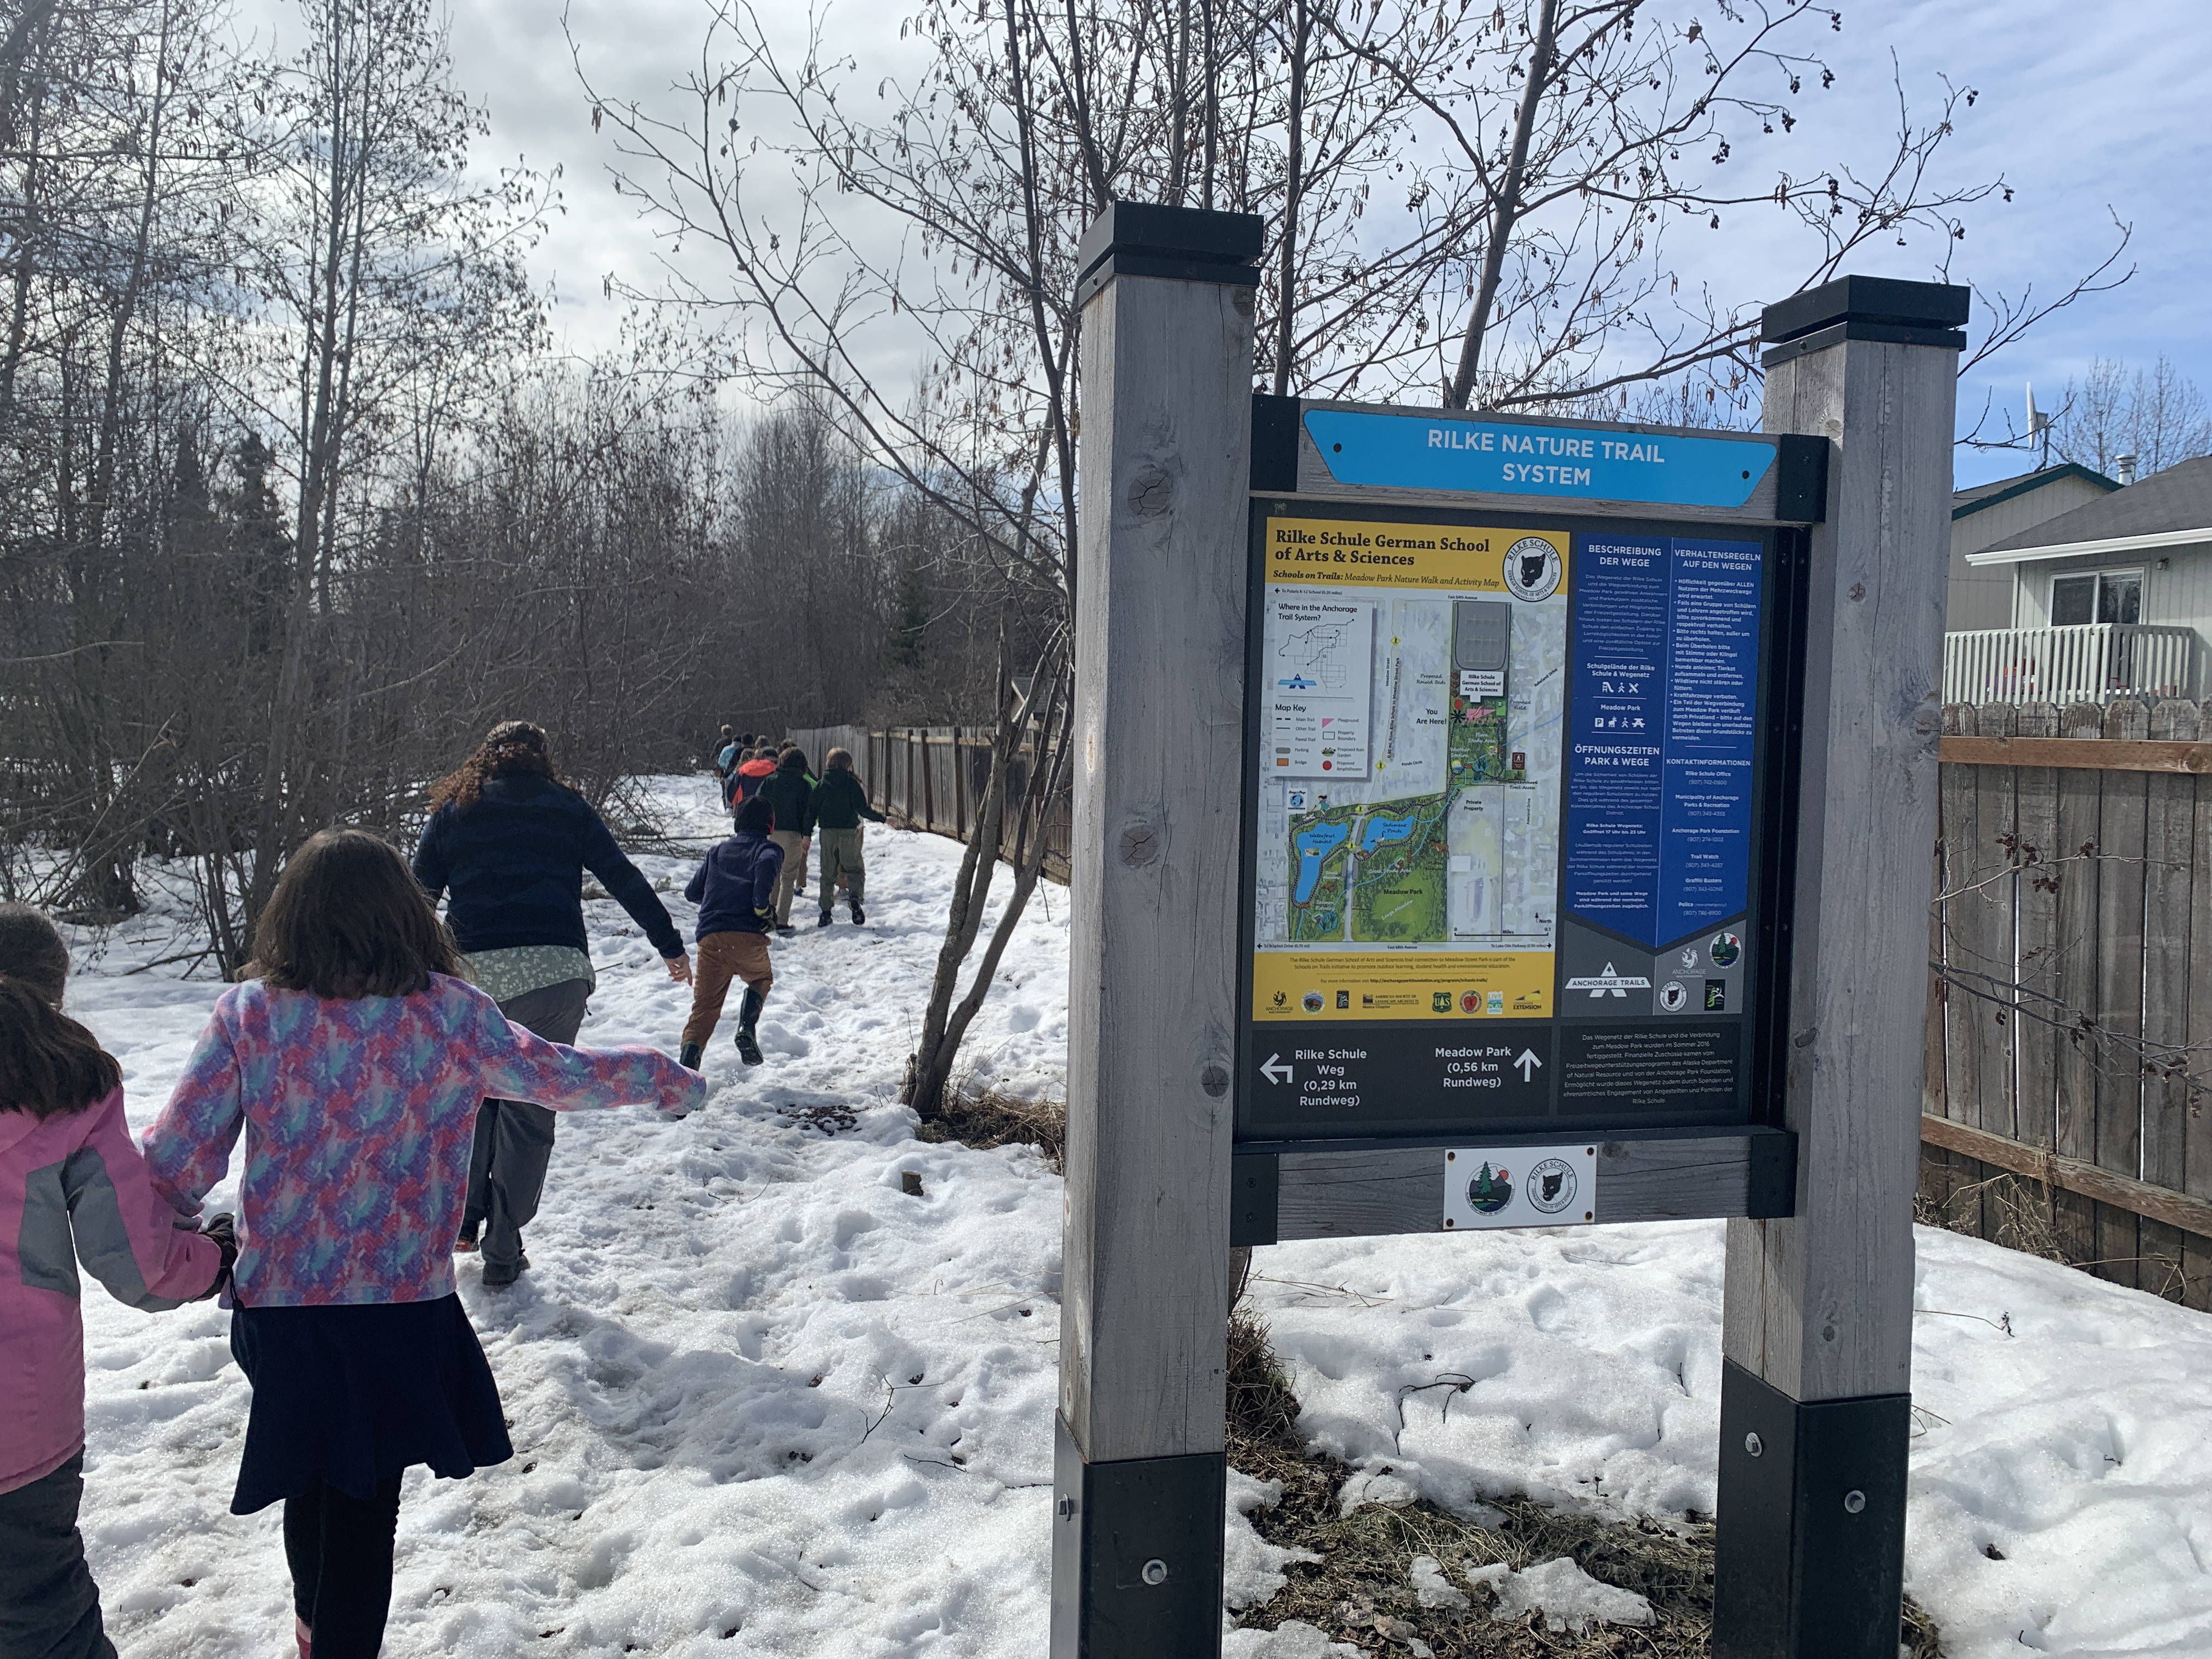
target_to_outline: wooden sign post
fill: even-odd
[[[1934,805],[1954,357],[1966,290],[1848,277],[1768,310],[1767,430],[1760,434],[1251,397],[1257,218],[1117,203],[1085,236],[1068,1128],[1052,1637],[1054,1659],[1213,1659],[1220,1646],[1228,1254],[1291,1238],[1729,1217],[1715,1654],[1731,1659],[1892,1659],[1899,1635],[1921,1018]]]
[[[1824,435],[1833,443],[1826,515],[1810,532],[1787,1045],[1781,1082],[1783,1124],[1798,1137],[1794,1212],[1784,1218],[1732,1220],[1729,1227],[1714,1650],[1717,1659],[1892,1659],[1899,1635],[1912,1334],[1912,1200],[1917,1180],[1927,935],[1927,872],[1936,836],[1942,646],[1956,371],[1969,295],[1964,288],[1844,277],[1766,310],[1766,429]]]
[[[1212,1659],[1220,1644],[1231,1160],[1245,579],[1254,298],[1262,223],[1256,217],[1118,203],[1093,223],[1082,243],[1082,424],[1076,651],[1068,1122],[1052,1636],[1054,1659]]]

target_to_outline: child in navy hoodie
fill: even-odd
[[[692,1011],[682,1033],[682,1064],[696,1069],[720,1018],[732,980],[743,979],[746,987],[734,1042],[745,1065],[759,1065],[763,1058],[757,1040],[757,1023],[773,980],[767,933],[774,921],[773,898],[784,860],[783,851],[769,838],[775,816],[768,802],[757,797],[739,803],[735,812],[736,834],[712,849],[685,889],[685,897],[700,906],[696,929],[699,951]]]

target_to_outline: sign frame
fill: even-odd
[[[1245,702],[1240,757],[1243,828],[1240,850],[1232,1242],[1241,1244],[1443,1229],[1441,1210],[1414,1196],[1442,1175],[1444,1152],[1461,1144],[1540,1146],[1580,1135],[1601,1144],[1595,1222],[1695,1216],[1785,1217],[1794,1209],[1795,1137],[1782,1121],[1808,619],[1808,529],[1825,495],[1825,440],[1731,434],[1730,440],[1772,453],[1764,486],[1811,507],[1812,521],[1751,520],[1740,512],[1446,491],[1331,489],[1323,495],[1267,487],[1295,476],[1303,485],[1319,465],[1301,412],[1352,409],[1255,394],[1247,573]],[[1626,1123],[1594,1115],[1388,1125],[1346,1124],[1335,1133],[1286,1133],[1258,1118],[1253,1099],[1269,1032],[1253,1015],[1258,812],[1266,635],[1265,524],[1271,515],[1564,532],[1577,552],[1585,535],[1711,536],[1758,543],[1765,568],[1748,932],[1760,967],[1741,1027],[1751,1054],[1739,1085],[1740,1115],[1731,1122],[1703,1113]],[[1515,424],[1575,432],[1710,438],[1682,429],[1535,421]],[[1374,1023],[1377,1036],[1419,1027],[1480,1033],[1487,1018]],[[1422,410],[1401,413],[1428,423],[1498,424],[1495,418]],[[1554,1046],[1564,1026],[1555,1003],[1542,1024]],[[1560,880],[1565,878],[1565,781],[1563,760]],[[1283,1037],[1305,1028],[1284,1021]]]

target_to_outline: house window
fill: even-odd
[[[2092,573],[2054,578],[2051,586],[2051,623],[2057,626],[2106,623],[2136,624],[2141,621],[2142,574],[2141,570]]]

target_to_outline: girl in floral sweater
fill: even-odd
[[[254,1391],[233,1513],[252,1513],[281,1499],[301,1654],[321,1659],[377,1654],[388,1608],[401,1474],[414,1463],[455,1479],[512,1456],[495,1384],[455,1291],[451,1252],[462,1220],[476,1114],[488,1096],[570,1109],[637,1103],[681,1116],[703,1100],[703,1081],[670,1058],[641,1048],[587,1051],[549,1042],[506,1022],[493,1000],[459,977],[453,945],[396,851],[367,832],[331,830],[312,838],[289,864],[258,924],[253,979],[224,992],[145,1148],[155,1186],[181,1212],[195,1214],[244,1134],[231,1347]]]

